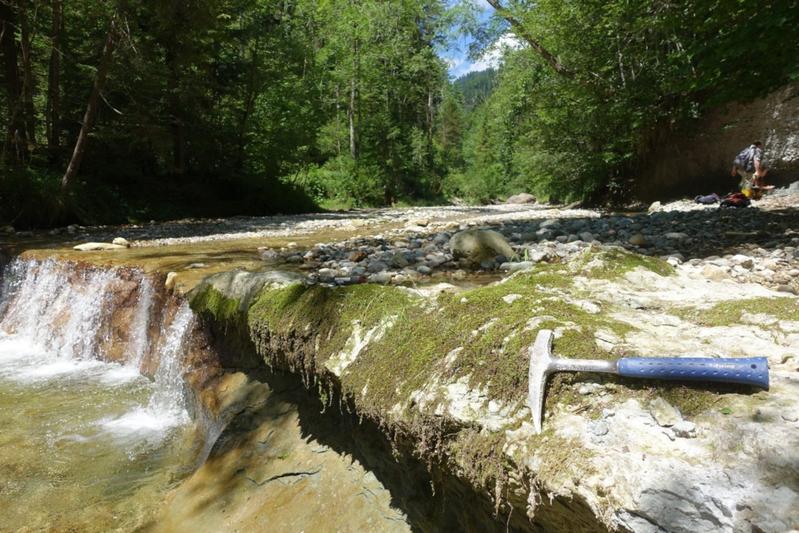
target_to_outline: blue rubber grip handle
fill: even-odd
[[[769,382],[768,363],[766,357],[744,358],[676,358],[672,357],[658,358],[629,357],[620,359],[617,364],[619,376],[668,380],[709,381],[749,385],[765,389],[769,389]]]

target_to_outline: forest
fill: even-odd
[[[3,138],[0,168],[0,224],[23,228],[73,223],[120,223],[186,217],[281,213],[356,207],[453,202],[486,203],[523,190],[549,201],[623,202],[639,168],[664,131],[680,131],[712,109],[727,102],[750,100],[799,78],[799,1],[731,0],[644,1],[474,0],[0,0],[0,116]],[[448,74],[445,52],[468,34],[471,57],[478,57],[508,33],[520,44],[506,50],[498,67],[456,79]]]

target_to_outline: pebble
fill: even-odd
[[[463,270],[459,269],[454,271],[453,271],[451,275],[451,278],[455,280],[463,280],[467,278],[467,272]]]
[[[664,235],[665,238],[671,240],[684,240],[689,238],[689,237],[686,233],[678,232],[669,232]]]
[[[387,272],[379,272],[373,274],[369,276],[368,280],[373,283],[382,284],[386,284],[390,282],[392,278],[392,274]]]
[[[358,262],[362,261],[368,257],[368,256],[365,251],[359,250],[358,250],[351,252],[348,256],[348,260],[354,262]]]
[[[782,284],[776,287],[777,291],[780,292],[792,294],[796,295],[799,294],[799,291],[794,287],[790,285],[786,284]]]
[[[609,427],[607,423],[602,420],[598,420],[600,421],[593,422],[590,429],[591,433],[596,436],[606,436],[609,432]]]
[[[678,423],[682,418],[678,410],[661,397],[657,397],[650,404],[650,413],[658,424],[663,427],[671,427]]]
[[[367,267],[367,271],[371,273],[377,273],[382,272],[388,269],[388,267],[386,263],[379,261],[375,261],[370,263],[369,263]]]
[[[385,272],[398,283],[443,271],[454,280],[468,279],[461,263],[452,259],[448,246],[454,230],[470,228],[493,229],[514,242],[512,248],[522,262],[501,257],[482,263],[482,269],[512,273],[533,268],[541,261],[566,262],[589,246],[615,245],[660,257],[676,268],[690,268],[711,280],[757,283],[786,294],[799,294],[799,233],[793,220],[775,216],[769,209],[724,212],[694,205],[690,200],[657,204],[651,214],[563,217],[566,212],[553,210],[547,219],[502,220],[499,210],[479,220],[475,211],[459,222],[445,222],[425,209],[412,209],[374,213],[374,219],[383,222],[403,221],[413,226],[382,235],[356,236],[344,242],[319,244],[305,251],[292,242],[283,249],[262,248],[258,252],[265,261],[299,263],[311,279],[323,279],[327,282],[362,281],[364,276]],[[334,228],[357,228],[362,222],[356,217],[332,221],[282,217],[245,217],[240,219],[186,220],[158,224],[125,226],[125,237],[144,246],[143,239],[170,240],[159,244],[190,242],[195,238],[226,238],[238,231],[259,231],[277,227],[290,232],[298,222],[303,224],[303,229]],[[115,237],[113,228],[87,228],[71,225],[57,231],[74,235],[82,241],[108,242]],[[440,221],[433,232],[431,227],[433,220]]]
[[[520,261],[522,262],[511,263],[509,270],[510,273],[518,272],[519,271],[528,270],[533,268],[536,262],[534,261]]]
[[[497,266],[496,261],[492,259],[488,259],[480,262],[480,268],[484,270],[494,270]]]
[[[514,303],[514,302],[523,297],[519,294],[509,294],[507,295],[502,297],[502,299],[505,303],[510,304]]]
[[[647,243],[647,241],[643,234],[638,233],[631,236],[628,241],[631,245],[636,246],[645,246]]]
[[[724,281],[729,279],[730,277],[728,273],[724,268],[713,265],[706,265],[702,270],[702,276],[713,281]]]
[[[260,257],[263,261],[270,262],[276,262],[281,259],[281,255],[278,251],[268,248],[259,248],[259,253]]]
[[[397,268],[403,268],[409,265],[409,261],[402,252],[398,252],[392,255],[391,262],[392,267]]]
[[[672,426],[672,430],[677,437],[684,438],[696,438],[696,427],[694,423],[689,421],[684,420],[680,420]]]

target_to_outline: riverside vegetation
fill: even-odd
[[[654,3],[641,0],[568,4],[549,0],[535,3],[491,1],[488,13],[477,2],[338,0],[284,0],[120,1],[7,0],[0,4],[2,83],[6,90],[0,93],[4,137],[0,175],[0,223],[24,227],[62,224],[143,221],[159,218],[307,211],[319,206],[369,206],[460,198],[481,203],[525,189],[546,200],[623,199],[640,165],[665,132],[689,128],[692,121],[725,102],[750,99],[798,78],[799,41],[796,0],[768,3],[749,1]],[[451,82],[444,58],[458,43],[457,34],[470,34],[475,57],[510,30],[520,46],[506,51],[500,67]]]

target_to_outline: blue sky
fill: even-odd
[[[478,59],[469,58],[469,47],[473,40],[470,35],[460,35],[455,42],[451,43],[449,48],[441,51],[439,55],[448,63],[450,76],[455,79],[470,72],[479,71],[498,66],[501,60],[504,47],[518,48],[519,43],[511,33],[504,35]],[[476,5],[479,10],[479,22],[487,22],[493,13],[493,8],[484,0],[454,0],[450,5],[460,2],[471,2]]]
[[[473,40],[470,35],[460,35],[456,41],[452,43],[448,49],[441,51],[439,55],[448,63],[450,77],[457,78],[469,72],[479,70],[483,70],[487,68],[478,61],[473,60],[468,57],[469,46]],[[453,0],[450,5],[457,4],[463,2],[470,2],[476,5],[480,11],[479,17],[481,22],[486,20],[491,16],[492,10],[485,0]]]

